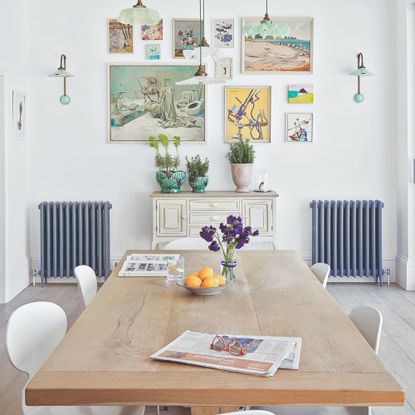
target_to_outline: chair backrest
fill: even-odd
[[[180,238],[169,242],[160,248],[166,250],[208,250],[208,243],[199,237],[197,238],[187,237],[185,238]]]
[[[97,279],[96,275],[94,271],[91,267],[84,265],[80,265],[75,268],[74,272],[85,306],[86,307],[95,296],[97,292]]]
[[[328,264],[322,263],[317,263],[313,265],[312,265],[310,269],[321,283],[324,288],[326,288],[328,279],[330,274],[330,267]]]
[[[67,327],[67,319],[64,310],[56,304],[48,302],[34,302],[22,306],[13,312],[8,322],[6,332],[6,346],[11,363],[18,369],[27,373],[31,379],[44,363],[65,335]]]
[[[376,353],[378,353],[383,322],[383,318],[381,313],[376,309],[372,307],[366,306],[355,307],[349,314],[349,317],[353,323]]]

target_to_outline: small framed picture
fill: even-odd
[[[234,19],[213,19],[213,48],[234,48]]]
[[[218,79],[228,80],[232,80],[233,76],[233,58],[231,57],[224,57],[218,59],[215,64],[215,77]]]
[[[145,59],[150,60],[160,60],[161,58],[161,48],[160,44],[146,44],[145,47]]]
[[[289,85],[288,90],[288,104],[314,104],[314,90],[313,85]]]
[[[115,54],[132,54],[134,51],[134,29],[132,25],[126,25],[118,22],[117,19],[108,19],[108,53]]]
[[[185,58],[184,51],[193,50],[199,47],[200,37],[200,22],[198,19],[176,18],[172,20],[173,32],[173,58]]]
[[[12,103],[13,109],[12,113],[13,129],[13,133],[16,138],[24,138],[26,129],[26,100],[25,93],[14,90],[13,91]]]
[[[163,40],[163,20],[162,18],[159,22],[152,25],[143,24],[141,27],[141,39],[144,41],[148,41]]]
[[[314,124],[313,113],[286,113],[286,138],[287,142],[306,142],[310,143],[313,142]]]

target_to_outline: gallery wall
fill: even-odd
[[[387,266],[393,269],[396,253],[396,167],[396,76],[393,56],[395,45],[394,1],[390,0],[331,0],[329,8],[327,0],[298,0],[270,2],[270,14],[278,16],[309,16],[315,18],[314,75],[241,75],[240,70],[240,18],[244,16],[263,16],[263,2],[207,0],[207,34],[210,41],[211,18],[235,18],[236,34],[235,48],[227,50],[225,54],[234,57],[234,79],[228,85],[272,85],[272,144],[256,144],[256,168],[269,170],[272,188],[279,192],[277,223],[279,248],[296,250],[307,260],[311,255],[311,221],[309,203],[312,199],[379,199],[385,202],[384,217],[384,257]],[[29,22],[31,160],[30,250],[35,267],[39,257],[39,229],[37,204],[43,200],[109,200],[113,203],[111,245],[113,259],[119,258],[127,248],[150,248],[151,232],[151,208],[150,193],[159,189],[154,177],[153,152],[148,146],[140,144],[107,144],[107,63],[112,62],[142,62],[144,58],[144,45],[135,31],[136,53],[131,56],[108,55],[107,50],[107,18],[116,17],[121,8],[129,6],[132,1],[97,0],[65,2],[58,0],[44,0],[41,8],[35,1],[29,4]],[[233,190],[229,166],[224,157],[230,145],[224,144],[224,86],[209,86],[207,102],[207,144],[183,144],[181,151],[182,156],[199,154],[211,159],[209,190]],[[198,2],[193,0],[147,0],[148,5],[160,11],[164,20],[164,40],[161,44],[162,63],[172,61],[172,34],[171,19],[176,17],[198,17]],[[315,140],[313,144],[285,143],[285,113],[313,111],[315,120]],[[68,55],[68,69],[77,76],[67,82],[72,101],[68,107],[60,106],[58,99],[62,92],[62,80],[48,78],[47,74],[57,68],[60,53]],[[356,54],[364,51],[366,66],[377,75],[362,81],[366,100],[362,105],[355,104],[352,98],[356,90],[356,79],[348,74],[356,68]],[[293,83],[313,83],[315,92],[315,105],[287,105],[287,86]]]

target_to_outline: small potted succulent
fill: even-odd
[[[236,187],[236,192],[249,192],[249,186],[252,180],[253,170],[253,165],[255,157],[255,151],[253,147],[249,142],[249,140],[244,141],[241,137],[238,141],[232,144],[226,157],[231,165],[232,178]]]
[[[203,162],[199,154],[189,160],[186,156],[186,161],[188,177],[189,183],[194,193],[204,193],[206,187],[208,183],[208,178],[207,174],[209,169],[209,161],[206,157]]]
[[[181,187],[184,183],[186,178],[186,172],[179,170],[180,162],[179,149],[181,142],[181,137],[175,136],[173,140],[173,145],[177,154],[173,155],[169,152],[170,141],[166,135],[160,134],[157,138],[153,137],[149,137],[150,147],[155,150],[155,165],[157,170],[156,175],[156,179],[160,186],[162,193],[178,193],[181,191]],[[162,153],[162,149],[164,149],[164,156]]]

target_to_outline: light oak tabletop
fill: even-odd
[[[212,408],[211,414],[223,407],[232,408],[242,405],[281,405],[304,404],[361,406],[400,405],[404,404],[404,391],[386,370],[366,341],[296,253],[285,251],[272,252],[251,251],[238,253],[237,282],[222,294],[214,297],[194,297],[186,290],[161,278],[132,278],[118,277],[122,260],[97,295],[70,330],[49,360],[27,386],[26,401],[28,405],[125,405],[129,404],[191,406],[194,412],[209,413],[204,407]],[[213,333],[302,337],[303,345],[299,371],[279,370],[273,378],[263,378],[171,363],[153,361],[148,357],[173,340],[185,330],[192,330]],[[220,256],[209,252],[189,251],[183,253],[187,274],[205,266],[211,266],[219,272]],[[130,251],[126,254],[145,251]]]

